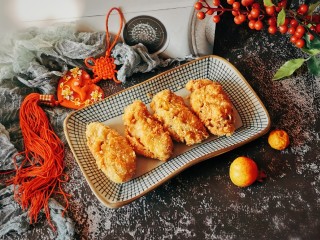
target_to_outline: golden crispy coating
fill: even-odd
[[[187,90],[191,91],[190,100],[191,107],[212,134],[220,136],[224,135],[229,136],[235,131],[235,119],[233,106],[227,95],[224,91],[220,83],[212,81],[208,79],[203,79],[199,80],[192,80],[187,83],[186,88]]]
[[[179,142],[185,142],[189,146],[194,144],[199,143],[205,139],[209,136],[204,126],[197,116],[188,108],[184,102],[183,98],[175,94],[169,90],[163,90],[154,96],[150,105],[154,112],[154,116],[160,121],[169,132],[173,139]]]
[[[117,183],[121,183],[130,180],[133,176],[135,172],[136,168],[136,157],[135,153],[132,148],[127,141],[125,137],[121,136],[118,132],[101,123],[95,122],[87,125],[86,134],[87,144],[95,159],[97,165],[109,179]]]
[[[149,112],[143,102],[136,100],[130,105],[125,108],[123,118],[124,123],[125,127],[126,136],[130,143],[133,147],[137,154],[138,154],[152,158],[158,159],[162,161],[167,161],[172,154],[173,150],[173,143],[171,138],[169,132],[165,131],[163,127]]]

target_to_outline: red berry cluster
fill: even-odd
[[[270,34],[274,34],[278,31],[283,34],[287,33],[291,35],[290,41],[298,47],[301,48],[305,46],[305,41],[303,37],[308,36],[310,41],[314,40],[314,35],[320,33],[320,16],[309,16],[308,13],[309,7],[305,4],[301,4],[296,11],[291,10],[286,8],[287,0],[281,0],[276,5],[268,6],[262,6],[254,0],[242,0],[238,1],[234,0],[226,0],[230,7],[231,8],[226,8],[221,5],[220,0],[213,0],[212,7],[208,4],[206,0],[200,0],[194,4],[194,8],[198,10],[197,17],[202,20],[208,15],[213,15],[213,22],[218,23],[220,20],[220,16],[225,12],[231,12],[234,17],[235,24],[240,24],[247,22],[250,29],[261,31],[266,23],[268,26],[268,31]],[[279,13],[285,10],[286,17],[283,23],[280,26],[277,18]]]

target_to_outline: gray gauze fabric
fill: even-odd
[[[9,170],[14,168],[14,164],[12,160],[13,158],[18,152],[14,146],[10,141],[10,138],[9,133],[1,123],[0,124],[0,147],[1,145],[0,152],[0,169],[3,170]],[[18,164],[21,162],[22,158],[21,156],[20,156],[16,158]]]
[[[69,69],[76,66],[85,69],[90,73],[84,63],[84,59],[90,56],[96,58],[105,54],[105,32],[77,32],[74,24],[69,23],[50,26],[46,28],[31,28],[18,32],[9,34],[0,38],[0,171],[14,169],[12,158],[15,154],[23,149],[23,142],[19,125],[19,108],[25,96],[32,92],[37,92],[45,94],[55,94],[58,80]],[[112,53],[116,64],[119,65],[118,79],[125,83],[127,77],[138,72],[148,72],[157,67],[167,66],[171,60],[161,60],[156,54],[149,54],[145,46],[141,44],[131,47],[125,44],[117,44]],[[12,186],[8,186],[0,191],[0,237],[9,234],[21,234],[29,228],[27,213],[21,210],[19,206],[13,199]],[[61,216],[61,206],[52,198],[50,204],[50,209],[53,220],[58,229],[58,236],[52,237],[58,239],[71,239],[74,233],[74,227],[71,219]],[[59,107],[52,108],[44,107],[55,132],[65,142],[63,131],[63,121],[70,109]],[[17,164],[21,161],[23,157],[17,157]]]
[[[74,24],[60,24],[42,28],[30,28],[20,32],[4,36],[1,42],[0,49],[0,82],[15,77],[21,82],[28,87],[37,88],[40,92],[54,95],[58,79],[71,67],[77,66],[84,67],[83,59],[90,56],[98,56],[103,54],[105,50],[105,33],[101,32],[92,33],[86,32],[81,33],[77,32]]]
[[[117,79],[122,82],[126,82],[126,77],[130,77],[133,73],[137,73],[139,72],[143,73],[152,71],[155,67],[165,67],[169,65],[172,61],[171,59],[162,60],[157,54],[149,54],[147,49],[144,45],[140,43],[132,47],[125,44],[118,43],[114,48],[111,55],[115,60],[115,64],[122,65],[117,74]]]
[[[30,224],[28,214],[27,212],[22,210],[18,204],[14,200],[13,191],[13,187],[11,186],[6,187],[0,186],[1,190],[0,191],[0,238],[8,234],[12,234],[15,232],[21,234],[30,229]],[[51,232],[51,238],[61,240],[69,240],[73,239],[74,233],[74,223],[68,216],[62,217],[63,208],[58,202],[51,198],[49,201],[50,213],[52,221],[56,228],[56,232]],[[44,215],[43,211],[40,213]]]
[[[27,212],[22,210],[19,205],[15,202],[13,194],[13,187],[11,186],[6,187],[2,186],[1,185],[0,196],[0,237],[1,237],[13,231],[18,232],[16,233],[21,234],[29,229],[30,226]]]

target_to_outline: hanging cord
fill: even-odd
[[[120,9],[113,7],[115,8],[111,8],[106,16],[106,51],[105,56],[101,56],[100,58],[96,59],[92,58],[94,57],[89,57],[85,59],[85,63],[87,67],[93,71],[94,75],[93,83],[94,82],[95,83],[103,79],[108,80],[106,79],[112,80],[117,83],[121,83],[121,81],[117,80],[116,76],[114,75],[117,73],[116,66],[114,62],[114,58],[110,57],[111,51],[117,42],[120,36],[122,30],[124,17]],[[112,43],[110,43],[111,39],[111,38],[108,25],[109,25],[109,19],[110,15],[114,10],[118,12],[120,19],[120,26],[118,32],[115,37]],[[89,61],[93,63],[91,65]]]
[[[63,173],[64,165],[64,148],[63,144],[59,138],[54,132],[44,111],[39,105],[39,103],[44,103],[51,106],[58,104],[52,95],[41,95],[36,93],[32,93],[27,96],[22,103],[19,114],[20,124],[24,142],[24,151],[15,156],[14,161],[16,172],[15,176],[7,182],[14,185],[14,195],[15,199],[21,206],[24,210],[29,209],[28,213],[31,224],[37,222],[39,212],[43,209],[50,226],[55,230],[50,217],[50,211],[48,201],[52,194],[56,193],[62,195],[66,204],[63,213],[65,212],[68,206],[68,197],[70,196],[63,191],[61,184],[68,180],[68,176]],[[19,154],[25,157],[20,166],[18,166],[15,159]]]

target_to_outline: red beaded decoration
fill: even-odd
[[[114,62],[114,58],[110,57],[111,50],[112,50],[115,44],[116,44],[121,32],[123,24],[123,15],[120,9],[118,8],[113,8],[111,9],[110,9],[106,17],[106,46],[107,48],[105,56],[101,56],[100,58],[96,59],[92,58],[94,57],[89,57],[85,59],[85,63],[87,67],[93,71],[94,75],[93,83],[97,83],[99,81],[103,79],[106,80],[112,80],[117,83],[122,83],[116,78],[115,73],[117,72],[115,63]],[[116,35],[114,40],[110,46],[110,36],[108,27],[108,23],[109,17],[111,13],[114,9],[115,10],[117,11],[120,17],[120,27],[118,32]],[[91,65],[89,61],[93,63]]]

